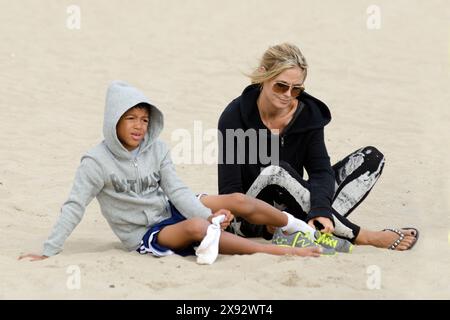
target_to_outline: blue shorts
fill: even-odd
[[[157,257],[168,256],[166,255],[177,254],[183,256],[195,255],[195,251],[194,246],[198,246],[198,243],[194,243],[185,248],[177,250],[172,250],[166,247],[159,245],[157,239],[158,234],[164,227],[178,223],[187,219],[177,210],[169,200],[169,202],[171,213],[171,217],[160,222],[154,225],[146,232],[141,241],[140,247],[135,250],[141,254],[145,254],[150,253]]]

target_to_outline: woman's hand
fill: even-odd
[[[225,219],[222,221],[221,225],[221,229],[224,230],[229,226],[231,222],[234,218],[234,216],[229,210],[225,209],[220,209],[207,218],[210,223],[212,223],[212,219],[217,216],[224,215],[225,215]]]
[[[44,255],[30,254],[27,254],[19,256],[18,260],[24,259],[25,258],[29,258],[31,262],[32,261],[36,261],[43,260],[48,258],[49,257]]]
[[[315,229],[316,229],[316,225],[315,227],[314,223],[316,221],[322,225],[324,227],[320,231],[324,233],[333,233],[334,231],[334,227],[332,222],[329,218],[323,217],[317,217],[310,220],[309,220],[308,224]]]

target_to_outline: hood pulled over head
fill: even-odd
[[[141,91],[125,82],[116,80],[110,84],[107,91],[104,116],[103,131],[106,145],[113,154],[120,158],[131,158],[130,152],[122,145],[117,136],[116,127],[122,115],[131,108],[139,104],[146,104],[150,110],[148,130],[140,147],[140,152],[142,152],[151,146],[151,145],[159,136],[163,128],[163,115],[161,111],[153,105],[150,101]]]

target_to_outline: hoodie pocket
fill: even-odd
[[[145,208],[144,213],[146,217],[147,222],[146,226],[149,227],[161,221],[161,215],[156,214],[151,210],[146,209]]]
[[[165,208],[159,209],[161,208],[156,208],[148,209],[144,209],[144,213],[146,217],[147,221],[147,227],[151,226],[160,222],[166,219],[170,218],[170,214],[168,212]]]

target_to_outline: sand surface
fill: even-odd
[[[0,299],[413,299],[450,299],[450,187],[449,82],[450,2],[445,0],[311,1],[290,0],[282,1],[178,1],[110,1],[9,1],[1,0],[0,21],[0,200],[1,218],[0,265]],[[89,206],[83,220],[67,241],[61,254],[41,262],[17,261],[19,254],[40,251],[68,194],[81,154],[101,141],[105,91],[110,80],[123,79],[142,89],[165,113],[165,129],[161,137],[173,147],[177,142],[172,137],[176,129],[185,129],[194,136],[195,124],[204,132],[216,128],[218,117],[227,104],[241,93],[249,80],[242,74],[251,71],[267,46],[286,41],[292,42],[301,48],[310,65],[306,86],[309,93],[324,101],[331,109],[333,120],[326,130],[327,146],[333,163],[362,146],[373,145],[383,152],[387,160],[383,175],[368,197],[351,216],[354,222],[374,231],[387,227],[417,226],[421,231],[420,240],[413,250],[402,253],[360,246],[351,254],[315,259],[270,256],[263,254],[248,256],[220,256],[212,266],[200,266],[191,258],[172,256],[161,259],[125,252],[101,215],[96,200]],[[202,163],[177,163],[177,172],[195,192],[217,193],[217,168],[203,158]],[[367,8],[375,3],[381,11],[380,29],[369,29]],[[73,3],[81,9],[80,29],[69,29],[67,23],[73,15],[66,10]],[[78,271],[81,279],[79,288],[72,283]]]

